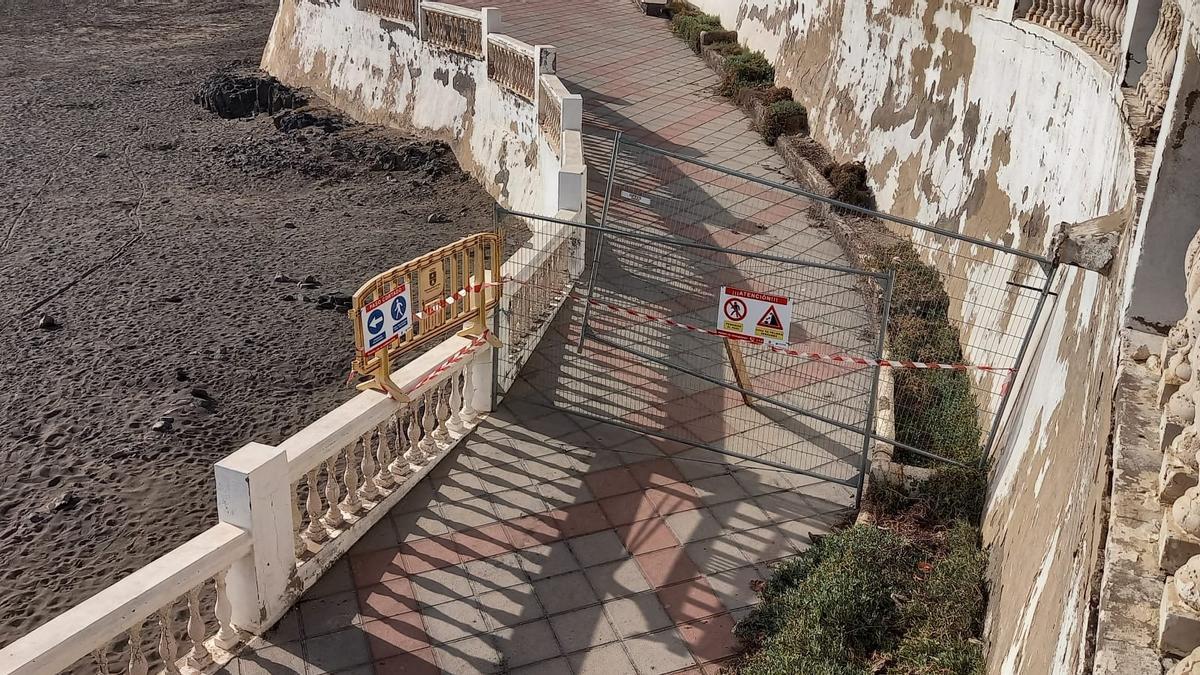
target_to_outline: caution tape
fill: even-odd
[[[403,389],[404,393],[408,394],[419,389],[431,381],[435,379],[472,354],[482,346],[488,343],[489,331],[485,329],[481,335],[475,338],[467,345],[445,360],[413,386]]]
[[[698,326],[641,310],[589,298],[577,291],[571,291],[572,295],[593,305],[644,320],[659,323],[694,332],[730,339],[763,345],[774,352],[801,358],[844,365],[850,364],[901,369],[923,369],[965,371],[971,370],[1006,374],[1010,376],[1016,372],[1015,368],[986,365],[956,364],[902,360],[879,359],[850,355],[800,351],[792,348],[768,344],[761,338],[756,338]],[[501,281],[490,285],[503,285]]]
[[[501,286],[503,283],[489,282],[466,287],[453,294],[442,299],[433,301],[423,306],[420,311],[415,312],[414,315],[417,320],[423,320],[430,313],[439,311],[450,306],[470,293],[477,293],[486,288]]]

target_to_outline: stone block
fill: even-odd
[[[1166,505],[1172,504],[1188,489],[1197,485],[1198,481],[1196,473],[1175,453],[1173,448],[1167,448],[1164,454],[1159,477],[1158,493],[1160,502]]]
[[[1078,223],[1060,223],[1051,242],[1052,251],[1057,262],[1076,266],[1103,274],[1108,274],[1120,243],[1122,233],[1130,216],[1130,209],[1127,207],[1118,211]]]
[[[1183,530],[1176,521],[1172,513],[1172,509],[1166,508],[1163,518],[1159,538],[1159,563],[1161,568],[1169,574],[1173,573],[1193,556],[1200,554],[1200,540]]]
[[[1182,432],[1185,427],[1182,421],[1164,412],[1161,419],[1159,427],[1160,437],[1160,448],[1164,453],[1171,444]]]
[[[1165,586],[1160,609],[1159,634],[1159,648],[1163,653],[1183,657],[1200,646],[1200,613],[1187,606],[1179,597],[1172,579]]]
[[[702,46],[714,44],[727,43],[734,43],[738,42],[738,35],[737,31],[731,30],[720,30],[716,31],[703,31],[700,33],[699,40]]]

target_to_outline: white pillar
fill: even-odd
[[[499,8],[493,7],[483,7],[480,11],[482,32],[481,41],[482,57],[485,62],[488,60],[488,36],[492,33],[498,33],[500,30],[501,17]]]
[[[495,350],[488,345],[480,349],[471,359],[466,367],[472,369],[473,390],[471,404],[477,415],[493,411],[492,403],[494,386],[493,367],[493,361],[496,357]]]
[[[295,575],[295,549],[288,464],[285,452],[277,448],[256,443],[250,443],[215,464],[218,511],[219,520],[249,531],[253,542],[252,554],[234,564],[227,575],[228,593],[232,609],[232,623],[239,628],[253,632],[265,630],[282,617],[290,605],[287,595],[289,583]]]

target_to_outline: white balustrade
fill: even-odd
[[[1026,19],[1049,28],[1082,44],[1095,51],[1101,60],[1110,65],[1115,64],[1121,38],[1126,8],[1126,0],[1034,0],[1025,14]]]
[[[242,636],[231,622],[228,597],[222,595],[227,570],[251,556],[251,537],[244,529],[222,522],[50,621],[0,651],[0,672],[4,675],[40,675],[63,672],[82,660],[91,660],[100,674],[112,672],[111,661],[118,658],[117,672],[146,675],[152,657],[168,673],[180,673],[183,667],[196,670],[214,662],[212,652],[219,652],[226,661],[230,650],[240,643]],[[175,628],[175,610],[181,601],[187,604],[187,635],[193,646],[186,655],[179,654]],[[215,622],[210,623],[203,614],[200,596],[207,587],[216,591]],[[123,639],[128,644],[126,655],[113,650]]]

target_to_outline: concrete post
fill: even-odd
[[[219,520],[250,532],[253,542],[252,554],[234,564],[227,577],[228,593],[233,610],[232,623],[240,629],[260,633],[282,617],[290,605],[287,592],[295,573],[295,551],[288,464],[285,451],[257,443],[250,443],[215,464],[218,511]]]
[[[472,374],[474,389],[472,393],[472,406],[478,415],[493,411],[493,396],[495,385],[495,380],[493,372],[493,363],[496,356],[496,350],[491,347],[485,347],[475,354],[466,367],[472,369]]]
[[[483,59],[485,62],[489,59],[488,36],[492,33],[498,33],[500,30],[501,17],[499,8],[493,7],[484,7],[480,9],[482,32],[482,37],[481,46],[483,54]]]

